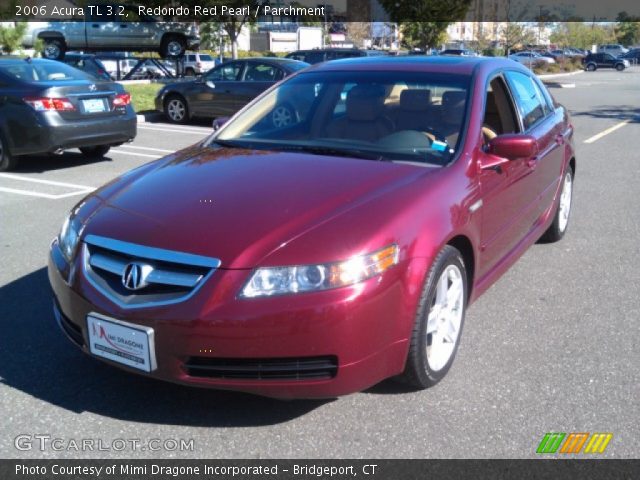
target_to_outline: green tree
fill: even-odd
[[[614,28],[610,25],[593,22],[589,23],[579,22],[563,22],[558,24],[556,29],[550,38],[551,42],[563,46],[568,46],[589,49],[594,45],[614,42],[616,38]]]
[[[404,46],[410,48],[415,48],[426,49],[435,47],[441,45],[446,39],[446,29],[450,22],[405,22],[400,25],[400,30],[402,34],[402,41]]]
[[[509,54],[511,50],[515,47],[536,43],[536,34],[526,24],[518,22],[506,22],[504,26],[500,28],[500,35],[504,44],[505,50],[505,54]]]
[[[633,45],[640,40],[640,18],[630,16],[625,12],[619,12],[617,19],[617,23],[615,27],[615,35],[618,42],[624,45]]]
[[[21,41],[27,29],[27,24],[23,22],[17,22],[12,26],[0,26],[0,48],[5,54],[10,54],[22,48]]]

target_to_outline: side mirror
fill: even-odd
[[[532,135],[518,134],[502,134],[490,140],[487,147],[487,153],[499,157],[505,158],[510,160],[514,160],[522,158],[532,158],[538,151],[536,139]]]
[[[214,132],[220,129],[229,119],[229,117],[219,117],[215,119],[214,119],[212,123],[212,125]]]

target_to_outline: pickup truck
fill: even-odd
[[[21,43],[26,48],[33,48],[39,38],[45,43],[42,53],[45,58],[57,60],[64,58],[65,52],[70,50],[95,51],[158,51],[163,58],[172,57],[181,57],[187,49],[198,49],[200,41],[197,26],[193,23],[159,21],[157,18],[139,13],[137,7],[126,5],[113,6],[107,10],[113,14],[107,16],[105,6],[101,5],[99,10],[95,8],[84,8],[84,17],[75,17],[69,21],[53,20],[45,22],[31,21]]]

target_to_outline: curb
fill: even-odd
[[[548,74],[538,75],[538,77],[542,80],[555,78],[562,77],[573,76],[575,75],[584,73],[584,70],[577,70],[577,71],[565,73],[552,74]]]
[[[138,114],[136,115],[137,119],[137,123],[144,123],[157,121],[161,119],[162,115],[160,112],[146,112],[148,113],[144,113]]]

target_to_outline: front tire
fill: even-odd
[[[625,66],[622,64],[617,64],[616,66],[616,70],[620,72],[621,71],[625,70]]]
[[[586,66],[586,70],[591,72],[595,71],[597,67],[596,66],[595,64],[589,64]]]
[[[16,167],[17,163],[17,158],[10,153],[8,147],[8,143],[4,139],[1,131],[0,133],[0,171],[6,171],[11,170]]]
[[[420,299],[412,332],[409,351],[404,372],[398,379],[418,389],[424,389],[434,385],[444,378],[453,363],[458,347],[464,321],[468,294],[467,275],[464,261],[459,251],[448,244],[439,253],[429,271]]]
[[[104,157],[108,153],[110,149],[110,145],[100,145],[102,146],[82,147],[79,149],[83,155],[90,157]]]
[[[540,240],[544,243],[552,243],[561,240],[565,234],[567,229],[571,211],[573,188],[573,179],[574,175],[570,166],[565,173],[561,192],[553,222],[547,230],[542,236]]]
[[[184,39],[178,36],[170,36],[163,39],[160,51],[160,55],[164,58],[178,58],[183,56],[186,50],[186,43]]]

